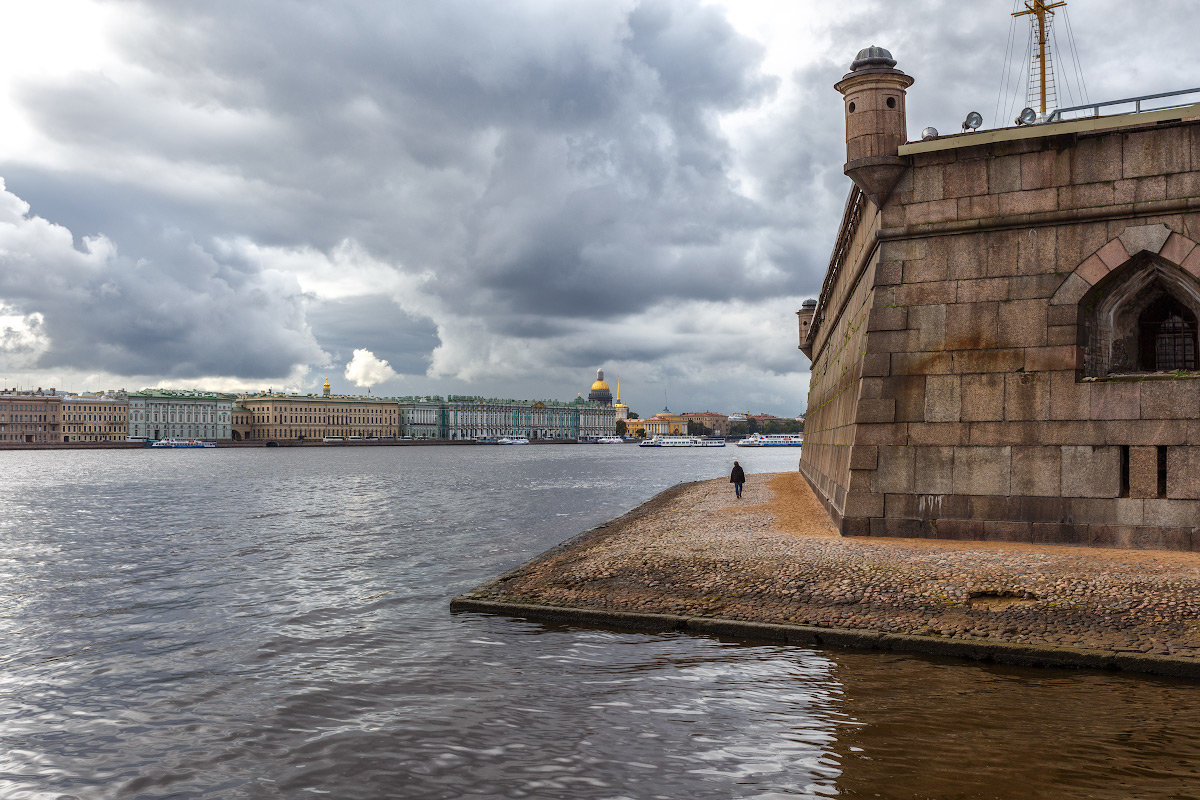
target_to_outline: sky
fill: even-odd
[[[1014,0],[687,1],[683,0],[379,0],[210,0],[170,3],[129,0],[48,0],[0,9],[0,384],[85,390],[158,387],[317,392],[327,377],[335,393],[391,395],[462,394],[565,401],[587,393],[599,367],[634,411],[804,412],[810,363],[797,349],[796,309],[819,291],[847,192],[842,102],[833,87],[863,46],[885,46],[916,81],[907,93],[910,140],[928,125],[953,134],[971,109],[996,128],[1023,106],[1025,27],[1018,27],[1006,79]],[[1071,0],[1067,10],[1089,99],[1099,101],[1200,86],[1200,69],[1162,53],[1190,53],[1200,16],[1196,0]],[[1067,51],[1066,27],[1060,17],[1057,39]],[[1059,77],[1075,68],[1064,53]]]

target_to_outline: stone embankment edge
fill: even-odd
[[[1200,662],[1160,655],[1046,645],[883,633],[879,631],[830,628],[702,617],[542,605],[475,598],[467,594],[452,599],[450,612],[482,612],[537,621],[646,633],[677,632],[753,642],[883,651],[945,657],[1018,666],[1076,668],[1132,672],[1179,678],[1200,679]]]
[[[480,598],[480,594],[502,592],[502,584],[528,567],[566,550],[582,547],[602,538],[625,523],[667,504],[697,482],[684,482],[667,489],[623,515],[570,538],[558,544],[450,601],[450,611],[496,614],[535,621],[647,633],[676,632],[757,642],[864,650],[879,650],[1020,666],[1074,668],[1130,672],[1179,678],[1200,679],[1200,661],[1163,655],[1062,646],[888,633],[866,629],[831,628],[706,617],[545,605]]]

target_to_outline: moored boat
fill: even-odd
[[[217,448],[217,443],[213,441],[190,439],[183,439],[165,438],[154,442],[149,445],[152,448],[189,449],[198,449]]]
[[[622,437],[616,436],[610,437],[601,437],[596,440],[596,444],[623,444],[625,440]]]
[[[530,440],[528,438],[520,437],[513,438],[503,437],[496,442],[501,445],[526,445],[530,444]]]
[[[699,437],[689,436],[667,435],[656,435],[651,438],[640,442],[638,446],[645,447],[691,447],[702,446]]]
[[[802,447],[803,438],[802,434],[764,434],[754,433],[735,443],[739,447]]]

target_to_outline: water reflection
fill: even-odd
[[[892,787],[880,796],[925,797],[1060,797],[1065,795],[1104,798],[1195,796],[1200,789],[1200,694],[1193,683],[1083,671],[1035,671],[983,666],[968,670],[956,662],[937,662],[877,654],[840,653],[836,674],[844,686],[843,709],[854,722],[839,733],[838,747],[844,772],[838,786],[850,797],[879,797],[880,786]]]

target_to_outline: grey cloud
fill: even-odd
[[[574,316],[637,310],[677,291],[682,274],[707,298],[728,292],[727,274],[738,269],[750,233],[776,223],[774,214],[737,196],[728,175],[729,148],[715,126],[714,113],[754,104],[773,90],[773,81],[758,74],[760,47],[736,34],[716,9],[652,0],[624,15],[607,1],[562,6],[465,4],[360,5],[351,10],[319,3],[218,3],[172,8],[139,3],[140,22],[127,33],[126,53],[169,81],[167,100],[139,96],[101,79],[29,88],[24,99],[46,129],[74,146],[123,153],[149,151],[172,161],[196,163],[249,182],[250,195],[195,214],[192,223],[217,234],[235,227],[256,240],[281,235],[325,249],[351,236],[380,257],[420,268],[437,268],[444,293],[484,316],[498,303]],[[596,297],[589,287],[597,273],[639,275],[641,290]],[[759,297],[769,289],[745,281],[734,292]],[[493,247],[497,235],[511,243],[508,254]],[[283,202],[292,220],[268,210]],[[682,253],[666,260],[663,249]]]
[[[364,348],[371,351],[376,357],[389,362],[390,366],[399,373],[422,374],[428,369],[433,349],[440,343],[435,325],[431,320],[407,314],[388,298],[369,295],[331,300],[318,300],[308,307],[307,318],[320,344],[335,365],[344,364],[350,360],[355,349]]]
[[[36,367],[104,370],[116,374],[148,374],[166,377],[191,377],[216,374],[249,377],[283,374],[322,355],[306,328],[298,285],[288,276],[243,271],[217,261],[183,233],[168,230],[147,249],[170,254],[168,260],[126,258],[104,241],[90,241],[85,252],[76,249],[69,231],[35,218],[11,214],[0,221],[0,301],[22,314],[43,314],[42,331],[50,345],[40,356]],[[0,206],[16,207],[14,195],[2,193]]]
[[[797,375],[806,365],[798,353],[761,353],[749,336],[715,336],[702,325],[675,332],[673,353],[653,339],[655,309],[673,301],[758,301],[811,294],[819,288],[846,193],[841,105],[833,87],[860,46],[888,46],[917,82],[909,94],[909,124],[952,130],[972,107],[991,119],[1005,43],[1006,11],[943,1],[845,3],[819,51],[783,83],[761,73],[762,48],[730,27],[720,9],[689,0],[419,3],[215,0],[181,4],[113,0],[127,19],[115,47],[138,71],[49,78],[24,87],[17,96],[62,164],[0,163],[12,191],[33,203],[35,213],[68,225],[76,238],[104,232],[120,249],[98,269],[71,256],[35,269],[17,265],[0,277],[0,302],[45,314],[46,363],[176,375],[213,373],[266,377],[365,347],[409,375],[426,368],[443,320],[405,316],[379,296],[338,300],[300,296],[294,281],[242,260],[219,245],[232,240],[328,254],[348,240],[429,293],[431,310],[468,319],[495,340],[550,342],[546,373],[565,387],[563,373],[621,359],[653,369],[678,356],[726,370],[740,352],[752,352],[764,374]],[[1097,0],[1096,11],[1074,18],[1076,34],[1111,52],[1121,42],[1103,24],[1132,28],[1137,7]],[[1092,95],[1129,95],[1123,83],[1155,74],[1156,48],[1132,47],[1122,76],[1103,75]],[[721,115],[775,101],[783,88],[790,96],[733,146],[721,126]],[[1159,26],[1160,52],[1186,52],[1189,26]],[[1155,13],[1195,18],[1189,0],[1169,0]],[[389,327],[363,322],[387,314]]]

